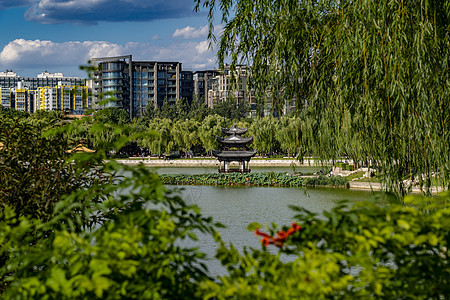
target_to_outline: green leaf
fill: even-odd
[[[255,231],[255,230],[260,228],[262,227],[261,224],[260,224],[256,222],[253,222],[247,226],[247,230],[251,231]]]

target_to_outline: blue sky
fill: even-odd
[[[214,50],[208,49],[207,33],[208,31],[206,14],[202,12],[193,12],[194,2],[190,0],[0,0],[0,27],[3,31],[0,35],[0,71],[12,70],[22,77],[33,77],[46,70],[50,72],[62,72],[67,76],[76,76],[85,77],[86,74],[79,70],[79,66],[86,63],[88,58],[132,54],[134,60],[178,61],[183,63],[183,69],[197,70],[213,68],[217,66]],[[220,25],[215,28],[220,31]]]

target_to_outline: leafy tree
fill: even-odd
[[[191,119],[195,119],[195,120],[200,122],[207,116],[211,114],[212,114],[212,110],[208,107],[204,100],[204,97],[198,99],[194,97],[189,110],[188,118]]]
[[[198,7],[205,6],[209,11],[212,38],[214,19],[219,9],[225,28],[219,42],[218,58],[221,65],[227,57],[231,58],[231,69],[242,63],[252,63],[252,83],[259,94],[271,93],[274,99],[297,99],[299,114],[303,115],[314,134],[305,134],[300,144],[301,152],[309,151],[317,157],[324,159],[336,158],[345,152],[352,151],[351,156],[358,161],[372,160],[382,171],[388,188],[403,194],[402,180],[407,174],[417,176],[422,186],[430,188],[433,176],[443,186],[450,188],[450,136],[449,91],[444,83],[449,81],[450,37],[449,30],[450,6],[444,1],[382,1],[371,0],[343,1],[331,0],[321,1],[267,0],[259,1],[239,0],[197,1]],[[356,144],[361,146],[353,150],[348,146]],[[307,103],[307,108],[300,107],[300,103]],[[349,124],[354,130],[347,130]],[[349,135],[340,134],[345,130]]]
[[[130,121],[130,117],[128,112],[124,109],[123,108],[109,107],[111,108],[106,108],[102,109],[95,113],[94,118],[94,120],[99,122],[113,124],[126,124]]]
[[[185,153],[193,147],[200,144],[200,141],[198,137],[198,128],[201,124],[195,120],[185,119],[187,120],[178,120],[174,122],[171,134],[173,135],[175,147],[182,149]]]
[[[150,150],[150,152],[155,153],[161,156],[164,153],[168,153],[173,150],[175,145],[172,133],[173,122],[169,119],[164,119],[154,118],[146,130],[148,135],[140,140],[139,139],[138,145],[146,148]]]
[[[256,150],[260,153],[271,155],[278,147],[277,142],[276,135],[278,128],[278,121],[276,118],[269,116],[262,118],[258,118],[254,120],[250,128],[250,134],[252,134],[254,139],[253,144]]]
[[[449,293],[448,238],[449,228],[442,224],[447,224],[450,211],[442,208],[448,205],[450,194],[448,193],[434,199],[427,199],[420,196],[408,196],[405,200],[408,206],[403,205],[394,197],[389,196],[384,199],[384,206],[374,201],[361,202],[349,208],[344,204],[320,216],[299,207],[294,207],[298,214],[292,226],[279,228],[271,227],[264,230],[260,224],[252,224],[248,226],[261,240],[261,249],[244,249],[242,256],[234,246],[222,243],[217,252],[217,257],[227,268],[228,274],[220,277],[218,281],[210,281],[202,284],[204,294],[210,299],[288,299],[301,297],[303,299],[348,299],[363,298],[386,299],[416,299],[445,298]],[[428,212],[421,211],[412,206],[419,206]]]
[[[2,128],[7,129],[0,139],[5,146],[0,151],[1,196],[0,225],[0,296],[6,299],[50,298],[57,299],[87,298],[91,299],[140,298],[164,299],[199,298],[198,289],[199,283],[210,278],[202,261],[204,255],[192,247],[183,246],[182,241],[187,239],[196,240],[195,232],[212,235],[216,235],[211,219],[202,217],[196,207],[188,206],[177,196],[171,195],[160,182],[158,176],[145,167],[136,168],[123,166],[112,161],[105,164],[105,150],[100,149],[94,154],[79,154],[66,159],[64,137],[77,126],[73,123],[63,127],[58,125],[43,137],[37,129],[16,120],[2,120]],[[80,227],[85,229],[88,225],[92,230],[79,231]],[[99,225],[94,227],[89,225],[93,221]],[[19,184],[28,180],[29,186]],[[116,174],[129,174],[122,178]],[[116,144],[107,148],[121,146]]]
[[[140,118],[138,118],[138,121],[141,123],[147,123],[151,121],[152,119],[156,117],[158,113],[158,109],[156,108],[155,107],[153,102],[149,102],[149,103],[145,108],[143,114],[144,115]]]
[[[50,136],[44,134],[51,126],[55,130],[61,126],[55,119],[49,125],[48,121],[34,122],[31,118],[26,119],[6,118],[0,117],[0,141],[3,145],[0,150],[0,210],[4,210],[7,205],[13,208],[17,217],[26,216],[46,221],[51,218],[56,204],[63,196],[80,189],[89,187],[101,181],[103,177],[86,169],[90,167],[92,163],[83,164],[72,163],[66,159],[70,156],[65,152],[73,147],[66,136],[60,132]]]
[[[175,118],[175,111],[170,107],[168,102],[167,99],[165,99],[162,105],[159,109],[158,117],[162,119],[169,119],[171,120]]]
[[[181,120],[183,120],[187,118],[189,114],[190,108],[190,106],[186,99],[179,99],[176,103],[176,105],[174,109],[175,111],[175,115],[176,119]]]
[[[0,105],[0,115],[3,116],[20,118],[24,118],[29,116],[29,114],[30,113],[26,112],[19,111],[13,108],[7,108]]]
[[[222,136],[221,127],[227,127],[227,120],[219,115],[210,115],[205,118],[202,123],[199,129],[199,133],[198,134],[201,141],[205,150],[209,152],[214,149],[218,149],[218,143],[215,137]]]
[[[288,156],[291,154],[295,155],[298,150],[298,145],[300,144],[302,136],[301,127],[301,120],[296,117],[282,116],[279,120],[278,128],[276,131],[277,133],[275,137],[280,145],[280,149],[288,154]]]
[[[56,120],[60,120],[63,118],[63,114],[61,111],[53,110],[49,111],[43,110],[39,110],[29,116],[38,119]]]
[[[233,120],[239,120],[246,117],[248,113],[249,109],[248,104],[247,104],[243,101],[239,102],[232,98],[228,98],[227,100],[219,102],[215,105],[213,109],[213,113],[214,113],[228,119]]]
[[[310,298],[401,298],[444,299],[449,293],[450,270],[448,266],[450,229],[448,204],[450,200],[449,192],[430,198],[417,195],[404,197],[402,204],[396,197],[389,194],[348,207],[344,204],[319,216],[298,207],[293,208],[297,213],[295,224],[279,229],[274,225],[264,230],[259,223],[248,226],[262,241],[261,249],[244,249],[242,255],[234,246],[225,244],[214,230],[219,225],[200,215],[197,207],[189,206],[162,185],[157,175],[143,166],[127,167],[112,161],[104,163],[109,148],[117,148],[135,138],[121,139],[93,154],[79,154],[68,157],[64,150],[70,134],[83,120],[62,126],[57,121],[3,118],[0,139],[3,145],[0,151],[1,208],[0,213],[0,296],[6,299],[46,298],[51,299],[87,298],[92,299],[142,298],[163,299],[247,299]],[[196,242],[198,232],[214,236],[219,245],[216,257],[228,270],[227,274],[214,278],[209,275]],[[201,130],[213,131],[227,125],[222,117],[214,115],[206,118]],[[128,134],[130,129],[121,124],[114,129]],[[50,169],[44,174],[35,171],[47,165]],[[171,120],[159,120],[162,128]],[[28,199],[22,206],[21,199]]]

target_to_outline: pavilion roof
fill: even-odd
[[[246,133],[248,129],[247,127],[245,128],[238,128],[233,125],[232,127],[228,128],[221,128],[222,132],[227,135],[233,135],[231,134],[241,135]]]
[[[81,144],[78,144],[75,148],[65,151],[68,153],[76,152],[77,153],[83,152],[90,153],[97,152],[94,150],[89,149]]]
[[[242,137],[238,135],[232,135],[225,138],[217,137],[216,136],[217,141],[222,144],[235,145],[244,145],[252,141],[253,140],[253,136],[247,137]]]
[[[214,150],[213,149],[212,154],[220,160],[218,161],[249,161],[252,157],[256,155],[256,151],[218,151]]]

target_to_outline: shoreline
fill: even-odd
[[[221,165],[217,159],[176,159],[172,160],[152,159],[147,158],[139,159],[121,159],[115,160],[121,164],[130,165],[137,165],[142,163],[146,166],[163,167],[202,167],[206,166],[213,167]],[[315,166],[320,167],[320,165],[316,165],[313,159],[309,160],[305,160],[301,163],[294,159],[252,159],[249,163],[249,167],[253,166],[258,167],[264,167],[268,166],[277,167],[289,167],[293,166],[298,167],[304,167]],[[235,163],[231,163],[231,166],[238,166],[239,164]]]
[[[381,183],[377,182],[367,182],[349,181],[349,189],[356,190],[370,190],[375,192],[382,191],[382,187]],[[432,187],[431,188],[431,192],[432,194],[436,194],[441,192],[444,191],[443,188],[434,186]],[[421,187],[412,187],[411,193],[416,194],[421,194],[423,191],[419,188]]]
[[[217,167],[221,164],[217,159],[178,159],[168,160],[148,158],[139,159],[135,158],[133,159],[117,159],[116,161],[122,164],[129,165],[136,165],[143,164],[149,167]],[[316,165],[314,159],[304,160],[302,164],[298,161],[294,159],[252,159],[249,164],[249,167],[253,166],[258,167],[319,167],[322,165]],[[382,191],[382,185],[378,182],[349,181],[349,189],[354,190],[375,191],[373,192]],[[432,193],[435,194],[444,190],[442,188],[432,187]],[[412,187],[412,193],[422,193],[419,187]],[[238,166],[238,163],[232,163],[231,166]]]

